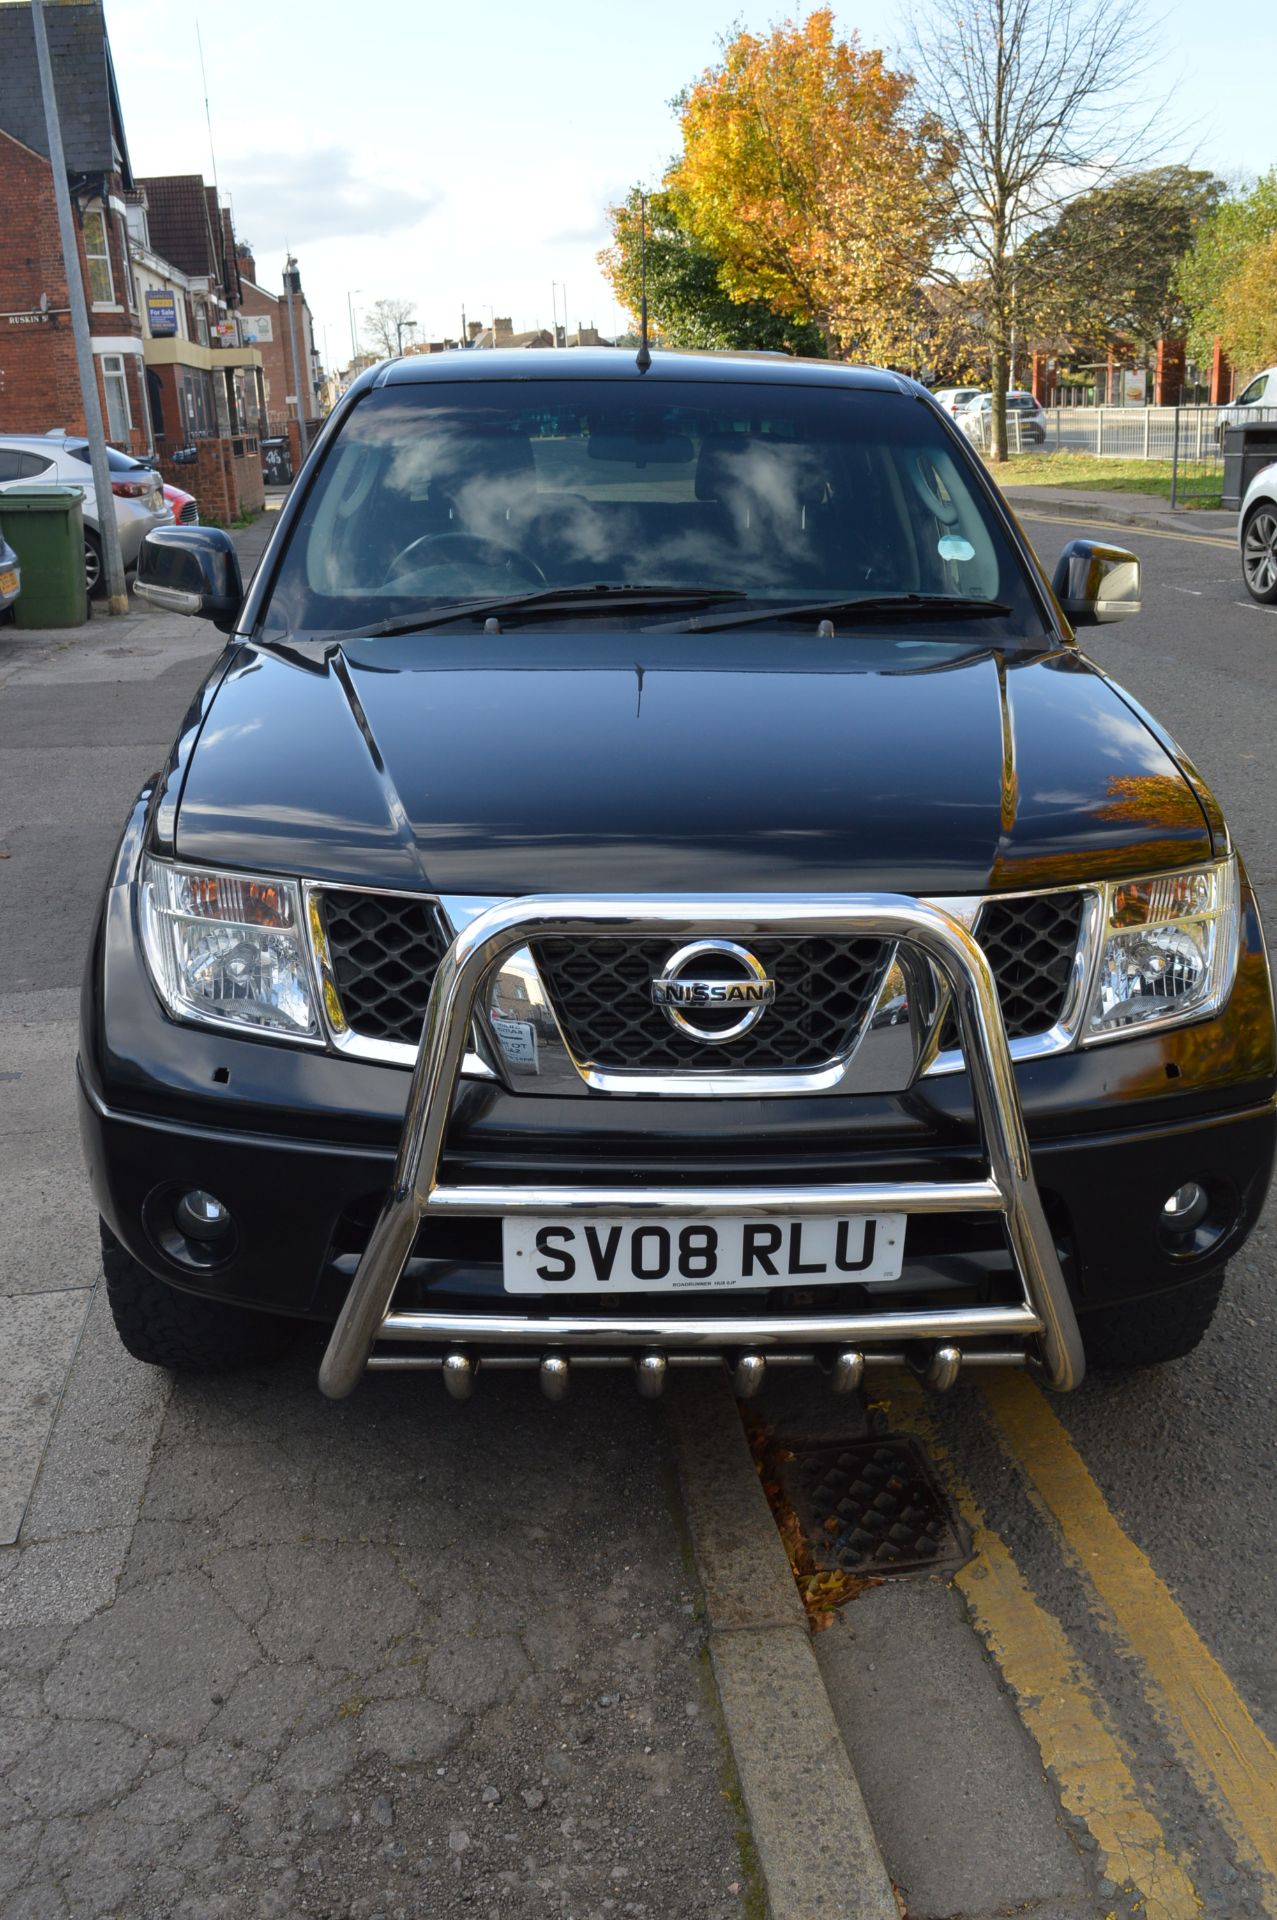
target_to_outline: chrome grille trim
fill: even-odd
[[[526,1016],[514,993],[520,987],[538,1031],[538,1068],[534,1076],[504,1058],[495,1038],[479,1020],[462,1066],[463,1077],[556,1096],[587,1097],[593,1092],[686,1098],[748,1098],[845,1092],[849,1060],[869,1050],[882,1056],[884,1084],[895,1084],[903,1029],[876,1031],[877,1016],[901,986],[897,968],[889,968],[870,1018],[855,1034],[849,1052],[815,1069],[795,1072],[696,1069],[684,1072],[610,1070],[573,1055],[528,947],[504,957],[487,985],[480,1004],[491,1006],[504,985],[510,992],[510,1012]],[[324,922],[312,915],[311,902],[327,892],[391,895],[437,909],[445,929],[456,936],[481,914],[506,902],[496,897],[434,894],[374,885],[310,881],[303,883],[309,939],[326,1042],[334,1052],[375,1064],[411,1068],[417,1059],[417,1045],[360,1034],[332,1017],[336,983],[315,932]],[[1046,893],[1083,895],[1078,946],[1061,1018],[1048,1030],[1008,1041],[1012,1062],[1026,1062],[1062,1053],[1076,1044],[1102,935],[1102,888],[1076,884],[967,896],[932,896],[925,900],[970,929],[986,903],[1038,898]],[[918,1078],[966,1071],[961,1049],[942,1049],[939,1044],[945,1022],[942,1011],[915,1065]]]

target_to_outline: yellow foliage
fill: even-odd
[[[1221,285],[1217,300],[1220,336],[1235,364],[1256,369],[1277,362],[1277,232],[1247,249],[1237,270]]]
[[[944,238],[951,152],[937,122],[912,110],[913,79],[889,69],[881,52],[837,37],[831,10],[821,8],[801,23],[786,21],[762,37],[742,31],[727,45],[721,65],[704,73],[681,101],[684,153],[670,177],[697,237],[719,260],[722,285],[736,301],[762,300],[780,312],[819,324],[834,349],[864,359],[889,361],[907,358],[918,288]]]

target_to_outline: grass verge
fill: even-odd
[[[1170,501],[1172,464],[1169,460],[1126,459],[1064,452],[1044,453],[1013,455],[1001,466],[986,463],[1001,486],[1032,485],[1134,493]],[[1192,492],[1179,503],[1203,509],[1220,506],[1220,485],[1213,475],[1211,492]],[[1201,485],[1190,470],[1181,469],[1181,491]]]

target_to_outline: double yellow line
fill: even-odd
[[[993,1377],[983,1390],[993,1432],[1069,1561],[1092,1591],[1094,1616],[1138,1673],[1153,1714],[1203,1800],[1231,1836],[1238,1855],[1256,1877],[1265,1913],[1277,1916],[1277,1750],[1256,1725],[1227,1674],[1197,1634],[1142,1551],[1124,1533],[1062,1424],[1036,1387],[1022,1375]],[[1037,1599],[969,1488],[939,1449],[922,1394],[908,1384],[892,1391],[891,1408],[901,1424],[922,1430],[941,1463],[976,1546],[976,1558],[956,1579],[976,1623],[1011,1689],[1067,1810],[1083,1819],[1101,1851],[1109,1878],[1131,1887],[1158,1920],[1195,1920],[1201,1911],[1187,1859],[1171,1847],[1156,1815],[1140,1794],[1122,1738],[1059,1621]]]

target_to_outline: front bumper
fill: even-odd
[[[101,1215],[134,1257],[168,1281],[212,1297],[322,1321],[338,1318],[391,1186],[409,1082],[402,1070],[175,1024],[161,1012],[136,947],[129,881],[136,849],[126,841],[95,941],[84,993],[80,1075],[82,1133],[95,1196]],[[1259,1214],[1273,1161],[1275,1070],[1271,997],[1258,913],[1245,889],[1237,986],[1216,1020],[1019,1065],[1014,1075],[1050,1239],[1077,1316],[1175,1288],[1236,1252]],[[448,1188],[542,1186],[681,1193],[712,1189],[976,1182],[985,1165],[966,1073],[917,1083],[902,1095],[701,1102],[612,1098],[570,1103],[463,1080],[453,1100],[440,1177]],[[622,1340],[623,1316],[637,1345],[676,1339],[685,1347],[834,1347],[885,1306],[852,1287],[821,1297],[822,1319],[796,1317],[793,1293],[730,1295],[737,1312],[679,1297],[678,1326],[653,1320],[653,1300],[616,1297],[605,1315],[587,1307],[568,1325],[540,1320],[536,1340],[587,1347]],[[393,1301],[397,1315],[428,1312],[434,1342],[517,1342],[529,1329],[501,1288],[499,1221],[462,1215],[420,1220]],[[890,1305],[931,1315],[926,1337],[943,1338],[945,1312],[1013,1304],[1018,1293],[1003,1223],[997,1216],[949,1213],[911,1220],[899,1296]],[[224,1260],[197,1270],[169,1255],[162,1228],[177,1195],[194,1187],[214,1192],[235,1219],[235,1242]],[[1192,1179],[1211,1194],[1210,1230],[1187,1247],[1168,1245],[1160,1217],[1166,1196]]]

